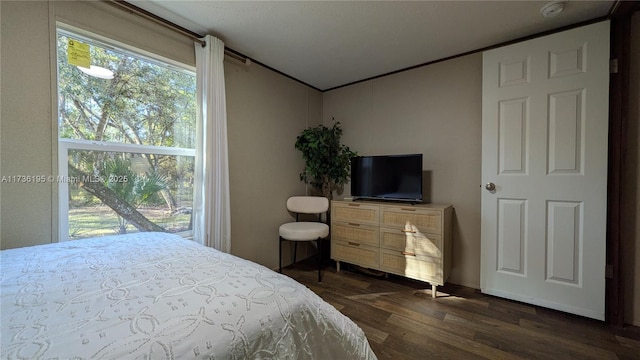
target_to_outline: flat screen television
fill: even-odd
[[[351,158],[351,194],[354,199],[367,199],[390,200],[413,202],[421,202],[423,198],[422,189],[422,154],[408,154],[404,155],[362,156]]]

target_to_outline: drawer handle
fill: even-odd
[[[401,208],[402,211],[410,211],[414,212],[417,210],[413,208]]]
[[[360,246],[360,244],[358,243],[352,242],[348,242],[349,245],[356,246]]]
[[[361,206],[359,205],[361,204],[357,204],[349,203],[348,206],[357,207]]]
[[[347,223],[351,226],[360,226],[360,224],[354,223]]]
[[[405,229],[401,230],[401,232],[406,233],[417,233],[417,231],[415,230],[408,229]]]
[[[402,255],[415,256],[417,255],[415,253],[402,251]]]

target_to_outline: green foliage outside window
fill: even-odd
[[[114,206],[110,208],[118,219],[117,229],[108,229],[109,232],[126,232],[128,221],[140,231],[153,230],[185,231],[190,229],[191,219],[181,220],[183,225],[177,226],[162,222],[179,211],[189,215],[193,199],[194,158],[187,156],[155,154],[144,146],[195,149],[196,142],[196,84],[194,73],[153,60],[91,42],[91,63],[114,71],[114,78],[109,80],[89,76],[67,62],[67,45],[69,39],[88,42],[63,31],[58,34],[58,128],[61,141],[65,139],[141,146],[140,151],[128,152],[84,150],[71,146],[69,152],[69,176],[95,176],[109,181],[109,173],[128,177],[129,182],[106,182],[95,184],[70,182],[69,187],[69,210],[75,210],[116,203],[125,207]],[[163,208],[163,218],[147,219],[147,215],[140,214],[145,219],[128,216],[130,210],[151,213],[150,208]],[[131,159],[134,155],[146,163],[142,172],[131,169]],[[146,219],[158,226],[143,225]],[[80,232],[70,223],[70,232]],[[108,225],[94,223],[95,227]]]

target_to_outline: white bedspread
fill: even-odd
[[[0,260],[1,294],[1,359],[343,359],[375,359],[363,332],[350,320],[305,287],[293,280],[254,263],[211,249],[173,235],[158,233],[140,233],[67,242],[2,251]]]

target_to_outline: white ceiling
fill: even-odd
[[[129,0],[132,4],[199,34],[211,34],[223,40],[226,46],[274,69],[321,90],[325,90],[425,63],[476,50],[542,32],[608,15],[614,1],[568,1],[559,16],[545,19],[539,11],[548,1],[208,1]]]

